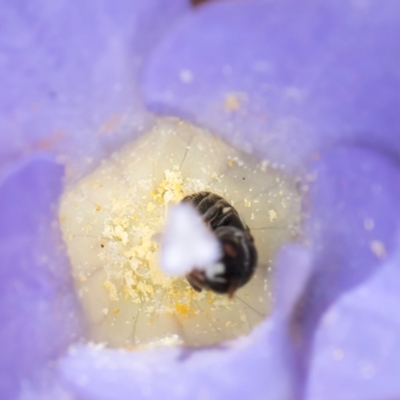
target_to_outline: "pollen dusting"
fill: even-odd
[[[160,120],[153,130],[101,163],[98,168],[79,182],[67,188],[62,198],[59,218],[71,263],[75,286],[87,317],[89,329],[87,335],[90,340],[105,343],[111,347],[124,347],[128,349],[151,348],[168,345],[183,345],[198,346],[216,343],[246,334],[264,319],[270,308],[270,293],[269,276],[270,260],[282,244],[297,234],[300,217],[300,198],[296,191],[294,182],[280,171],[233,148],[206,132],[176,119],[166,118]],[[160,241],[168,208],[188,195],[205,189],[222,196],[236,208],[252,231],[259,254],[259,263],[255,275],[247,285],[237,291],[233,299],[207,291],[197,292],[182,278],[172,278],[161,272],[158,265]],[[278,214],[280,230],[272,229]]]
[[[123,196],[112,199],[109,217],[105,221],[105,226],[102,233],[103,237],[111,242],[120,242],[124,251],[116,255],[115,246],[110,246],[108,251],[104,251],[101,255],[102,259],[108,261],[105,269],[106,275],[104,286],[107,290],[111,301],[119,301],[115,282],[122,286],[123,299],[138,305],[146,305],[151,301],[155,306],[147,307],[146,311],[168,314],[178,313],[182,315],[194,314],[195,310],[192,302],[197,302],[205,295],[196,292],[184,281],[171,278],[161,272],[158,266],[159,245],[153,237],[163,229],[167,207],[180,201],[192,190],[198,191],[205,189],[201,183],[192,179],[184,179],[178,165],[164,171],[164,178],[155,189],[152,180],[138,182],[141,189],[147,189],[147,197],[150,201],[142,203],[133,203]]]

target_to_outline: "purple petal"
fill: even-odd
[[[138,83],[142,64],[148,53],[171,23],[189,8],[186,0],[170,0],[167,8],[162,0],[126,1],[91,0],[83,2],[76,0],[62,0],[55,2],[41,1],[33,3],[23,0],[9,3],[3,2],[0,8],[0,51],[2,55],[0,62],[1,89],[0,102],[0,122],[1,136],[0,159],[15,159],[29,151],[41,149],[56,149],[64,158],[88,162],[93,157],[103,157],[135,135],[134,131],[149,120],[142,104]]]
[[[128,398],[143,399],[148,398],[157,399],[165,397],[177,399],[199,398],[216,399],[239,398],[266,398],[276,400],[291,398],[293,387],[290,366],[288,362],[287,345],[284,327],[277,319],[271,319],[248,337],[230,344],[227,343],[214,348],[197,350],[172,349],[144,352],[135,352],[117,351],[90,346],[76,347],[60,364],[60,371],[66,385],[74,391],[78,398],[105,400]]]
[[[56,221],[56,209],[64,169],[47,158],[38,157],[13,170],[0,185],[0,313],[0,391],[2,399],[10,399],[18,392],[21,379],[30,377],[49,361],[58,356],[79,335],[79,308],[77,304],[70,275],[69,265],[63,249],[62,240]]]
[[[310,171],[309,211],[310,217],[306,225],[306,230],[311,241],[313,272],[293,313],[293,329],[296,333],[299,346],[300,366],[305,377],[314,333],[324,312],[342,294],[360,284],[381,268],[384,257],[392,253],[395,245],[395,235],[399,228],[400,214],[398,203],[400,196],[400,170],[396,164],[369,151],[356,148],[331,150],[317,162]]]
[[[261,155],[293,167],[314,151],[343,139],[378,145],[396,151],[400,151],[400,82],[397,69],[400,64],[400,48],[396,39],[400,34],[400,4],[396,1],[333,1],[316,1],[300,2],[288,1],[257,3],[222,3],[203,7],[196,13],[179,22],[152,55],[145,77],[146,103],[156,112],[183,116],[208,127],[231,141],[236,140],[242,145],[246,142]]]
[[[312,273],[312,255],[310,249],[303,246],[291,243],[284,246],[280,251],[274,261],[273,278],[273,287],[275,306],[275,312],[281,314],[281,317],[286,318],[290,316]]]
[[[345,295],[324,314],[315,336],[315,341],[313,345],[310,376],[307,389],[307,399],[342,399],[349,398],[369,400],[376,399],[391,399],[400,398],[400,369],[399,365],[400,353],[400,300],[399,296],[400,288],[400,254],[396,253],[374,277],[363,285]]]

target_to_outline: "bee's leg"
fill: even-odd
[[[228,297],[231,299],[233,298],[235,293],[238,288],[238,286],[236,282],[234,282],[229,285],[227,293],[228,293]]]
[[[186,278],[189,283],[193,288],[195,290],[198,292],[201,292],[204,286],[205,280],[205,275],[203,271],[195,270],[194,269],[191,273],[186,276]]]

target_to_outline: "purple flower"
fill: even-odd
[[[0,264],[1,278],[0,301],[0,398],[56,399],[183,398],[224,398],[383,399],[400,397],[400,316],[400,262],[399,222],[400,172],[397,161],[400,150],[400,6],[396,0],[310,1],[231,2],[211,3],[192,10],[184,0],[161,1],[67,1],[30,3],[22,0],[0,6],[0,61],[2,89],[0,97]],[[63,161],[70,176],[77,177],[91,169],[98,161],[151,125],[154,114],[175,115],[206,127],[230,141],[253,148],[256,154],[285,166],[288,172],[298,175],[304,191],[304,233],[297,243],[285,245],[275,262],[276,307],[272,316],[248,337],[213,348],[197,350],[165,349],[147,353],[103,349],[79,341],[84,325],[56,220],[56,203],[62,189],[64,171],[54,160]]]

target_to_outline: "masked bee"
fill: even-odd
[[[227,293],[231,297],[237,289],[246,284],[250,279],[254,273],[257,262],[257,251],[254,244],[254,240],[247,225],[243,222],[235,208],[220,196],[209,192],[205,191],[193,194],[185,197],[182,202],[191,203],[199,212],[202,216],[203,220],[215,234],[221,245],[223,254],[219,262],[222,272],[215,275],[212,279],[206,276],[205,272],[198,269],[193,270],[186,277],[191,286],[197,291],[204,289],[208,289],[221,294]]]

